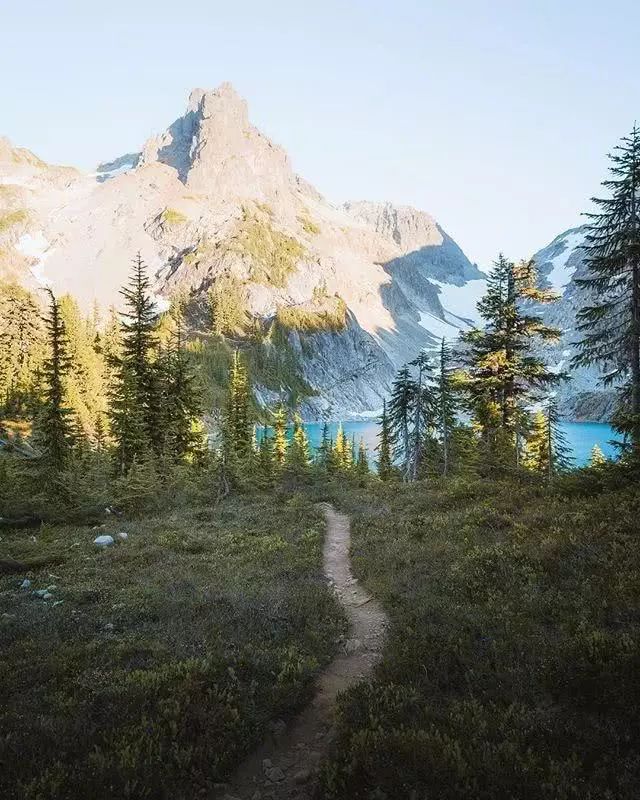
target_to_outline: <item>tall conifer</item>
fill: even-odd
[[[575,281],[585,292],[585,304],[578,314],[578,330],[584,335],[577,345],[579,351],[573,360],[574,366],[599,364],[604,371],[603,383],[617,387],[620,393],[619,409],[614,418],[614,426],[629,437],[634,456],[640,459],[640,128],[635,124],[630,134],[622,139],[609,156],[611,178],[601,184],[611,196],[604,198],[592,198],[599,211],[588,216],[590,220],[583,249],[588,272],[587,277]]]
[[[382,415],[379,421],[378,444],[376,448],[378,455],[377,466],[380,479],[387,482],[393,475],[393,464],[392,455],[394,448],[394,438],[387,411],[386,399],[383,403],[383,408]]]
[[[49,312],[45,321],[48,347],[48,355],[44,362],[43,371],[45,386],[42,410],[38,427],[38,432],[43,446],[45,463],[56,471],[63,469],[67,463],[71,451],[73,428],[69,409],[66,404],[65,391],[65,383],[70,367],[65,330],[58,302],[51,289],[46,289],[49,296]]]

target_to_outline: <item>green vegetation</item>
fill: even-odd
[[[221,336],[239,334],[246,330],[249,320],[246,289],[236,276],[224,274],[215,278],[208,292],[211,320],[211,329],[216,335]]]
[[[162,213],[161,218],[163,222],[168,225],[179,225],[183,224],[187,222],[187,217],[181,212],[177,210],[170,208],[166,208]]]
[[[279,288],[286,286],[287,281],[306,254],[304,247],[295,239],[273,228],[269,222],[246,214],[238,228],[232,247],[238,252],[248,257],[251,263],[251,279],[258,283]]]
[[[48,565],[0,578],[0,681],[4,690],[0,713],[0,794],[7,800],[111,798],[194,797],[211,790],[266,733],[269,720],[287,716],[309,698],[313,675],[331,658],[344,623],[337,603],[320,578],[323,520],[317,511],[299,495],[282,496],[276,511],[269,496],[229,499],[216,508],[201,503],[209,492],[202,491],[185,510],[183,495],[176,504],[180,511],[152,512],[144,519],[114,519],[99,530],[72,526],[44,526],[33,541],[21,531],[3,533],[3,552],[19,561],[48,561]],[[91,543],[97,534],[115,534],[126,530],[129,538],[102,552]],[[44,601],[32,591],[49,587],[52,597]],[[18,587],[27,575],[33,583],[29,591]]]
[[[276,313],[277,322],[286,329],[300,331],[306,333],[337,332],[345,329],[347,322],[347,306],[343,299],[336,296],[335,298],[324,303],[324,307],[319,308],[315,305],[285,306],[278,306]]]
[[[577,315],[578,329],[583,335],[578,345],[578,352],[571,362],[574,366],[598,364],[604,373],[603,383],[616,389],[619,396],[618,407],[612,423],[625,437],[625,447],[634,451],[634,458],[640,458],[640,212],[638,200],[640,181],[640,128],[635,123],[631,133],[622,139],[610,155],[610,177],[603,184],[610,196],[594,199],[598,212],[590,214],[584,250],[588,274],[575,282],[585,290],[585,300]]]
[[[297,218],[303,229],[306,234],[313,236],[319,235],[321,231],[320,227],[312,221],[307,212],[306,214],[300,215]]]
[[[23,209],[17,209],[0,215],[0,234],[8,232],[10,229],[19,224],[25,223],[29,220],[29,215],[27,211]]]
[[[324,800],[382,800],[396,798],[633,800],[640,782],[640,650],[639,447],[640,354],[637,322],[640,228],[635,204],[636,144],[615,167],[626,172],[602,215],[592,225],[588,265],[620,314],[622,338],[613,340],[597,326],[612,306],[585,307],[582,321],[593,320],[596,339],[586,337],[580,359],[614,367],[623,389],[616,424],[627,436],[619,461],[608,461],[596,447],[588,469],[571,470],[552,390],[561,378],[541,361],[539,344],[558,335],[534,311],[554,296],[538,286],[534,264],[499,257],[479,309],[483,325],[465,333],[457,353],[442,342],[434,364],[424,351],[400,370],[383,410],[376,458],[380,475],[370,475],[367,451],[340,428],[334,441],[325,425],[320,450],[312,455],[301,417],[293,407],[310,392],[300,361],[314,339],[300,335],[345,326],[347,308],[320,283],[308,307],[281,308],[270,323],[250,318],[244,283],[230,275],[218,275],[207,298],[177,297],[170,313],[158,315],[144,264],[138,255],[124,290],[124,312],[84,319],[72,299],[51,297],[45,322],[35,297],[11,284],[0,284],[0,683],[0,791],[10,799],[207,797],[263,735],[271,720],[289,714],[309,697],[312,677],[331,657],[344,621],[321,576],[322,521],[310,501],[331,499],[352,515],[354,569],[390,612],[391,628],[383,661],[375,674],[340,697],[336,748],[321,774]],[[236,246],[252,260],[252,279],[283,287],[303,252],[298,242],[271,228],[265,208],[240,224]],[[96,532],[116,537],[103,551],[92,544]],[[269,408],[255,399],[266,387],[275,403]],[[612,259],[600,236],[618,247]]]
[[[470,798],[635,798],[640,777],[638,758],[640,635],[637,612],[640,595],[640,552],[636,544],[640,497],[634,477],[605,492],[598,479],[585,473],[584,478],[565,478],[554,492],[525,481],[461,480],[376,486],[375,491],[334,492],[334,496],[353,516],[352,556],[357,574],[384,604],[393,619],[388,644],[375,680],[358,685],[343,696],[339,709],[339,737],[333,762],[323,771],[324,798],[347,800],[406,797]]]

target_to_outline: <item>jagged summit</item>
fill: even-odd
[[[145,143],[140,160],[140,165],[159,162],[175,169],[181,182],[196,192],[226,197],[273,197],[296,183],[287,155],[250,123],[247,104],[230,83],[224,83],[214,90],[195,89],[190,93],[186,113],[173,122],[163,134],[151,138]]]

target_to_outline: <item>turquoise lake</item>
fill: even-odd
[[[611,427],[606,423],[583,422],[563,422],[562,425],[568,442],[572,449],[572,453],[576,466],[581,466],[588,463],[593,445],[598,444],[606,456],[613,458],[616,454],[616,448],[610,443],[614,438],[618,438]],[[378,425],[373,421],[343,422],[343,428],[349,437],[355,436],[356,442],[363,438],[371,456],[377,444]],[[314,448],[318,446],[321,440],[323,423],[305,423],[306,429],[311,443]],[[330,434],[334,439],[338,428],[338,423],[329,423]]]

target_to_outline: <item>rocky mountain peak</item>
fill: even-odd
[[[250,124],[247,104],[230,83],[224,83],[214,90],[194,89],[190,94],[185,114],[172,123],[164,133],[147,140],[139,164],[162,163],[175,169],[181,182],[196,192],[228,199],[247,197],[271,199],[294,185],[295,181],[286,153]]]
[[[378,233],[394,240],[404,254],[426,246],[441,246],[445,235],[433,217],[427,213],[404,205],[395,205],[389,202],[379,203],[367,201],[347,202],[344,207],[349,214],[356,219],[375,228]]]

